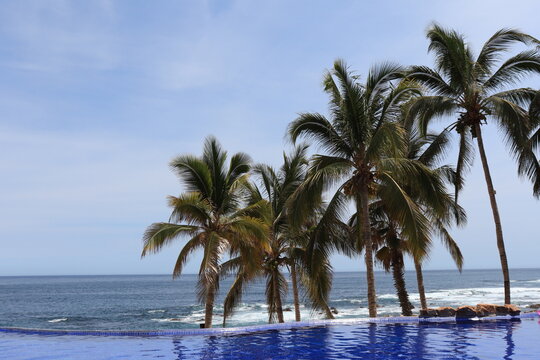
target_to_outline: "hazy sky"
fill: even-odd
[[[141,236],[148,224],[168,219],[166,196],[179,194],[183,190],[167,164],[178,153],[200,153],[203,139],[210,134],[216,135],[229,152],[246,151],[257,161],[279,165],[283,149],[288,146],[284,139],[286,125],[301,111],[326,111],[327,98],[320,89],[323,72],[339,56],[361,75],[377,61],[390,60],[406,64],[432,64],[432,59],[427,53],[426,28],[433,20],[465,33],[476,49],[500,27],[516,27],[540,38],[540,2],[533,1],[421,1],[383,1],[379,2],[343,1],[40,1],[2,1],[0,12],[0,275],[170,273],[182,242],[177,243],[159,254],[140,260]],[[540,203],[532,198],[530,184],[517,178],[516,168],[494,127],[485,130],[486,145],[497,191],[511,268],[539,266],[539,242],[538,227]],[[453,232],[465,255],[465,268],[497,268],[499,264],[492,219],[480,164],[478,158],[461,200],[468,213],[469,226]],[[437,246],[427,267],[433,269],[454,267],[444,248]],[[335,270],[364,270],[361,260],[336,257]],[[200,261],[196,255],[187,267],[187,273],[196,271]],[[531,85],[538,87],[540,79],[533,79]]]

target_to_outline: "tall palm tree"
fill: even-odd
[[[144,234],[142,256],[157,252],[177,238],[188,238],[178,257],[173,272],[173,277],[180,276],[184,266],[192,253],[198,249],[203,249],[203,258],[199,269],[198,292],[199,301],[205,304],[205,327],[211,327],[214,301],[219,284],[219,263],[222,256],[227,250],[234,252],[250,247],[251,243],[265,236],[266,228],[260,220],[245,215],[241,207],[242,185],[246,180],[246,175],[250,169],[250,158],[244,153],[233,154],[227,167],[227,155],[215,138],[210,137],[205,140],[203,156],[181,155],[171,161],[170,166],[177,174],[187,190],[178,197],[169,196],[169,205],[173,210],[168,222],[155,223],[149,226]]]
[[[283,297],[287,290],[287,283],[285,277],[284,270],[289,267],[293,288],[296,321],[300,321],[299,306],[299,284],[306,284],[309,289],[316,289],[322,285],[328,283],[329,273],[324,273],[314,282],[309,277],[301,276],[305,274],[305,250],[302,246],[309,232],[310,223],[306,222],[298,227],[292,227],[289,221],[288,204],[291,196],[303,181],[305,177],[307,164],[306,153],[307,146],[302,145],[297,147],[291,155],[284,154],[284,163],[278,171],[267,165],[261,165],[255,166],[253,172],[260,181],[260,188],[254,185],[246,186],[250,193],[248,204],[244,211],[254,217],[260,219],[267,224],[269,229],[265,245],[255,244],[252,253],[256,256],[248,256],[240,252],[240,256],[231,259],[222,265],[222,274],[235,274],[235,279],[225,299],[224,310],[224,321],[229,317],[240,300],[245,287],[250,282],[261,277],[266,279],[266,294],[268,306],[269,322],[284,322],[283,309]],[[308,220],[312,223],[317,213],[316,206]],[[324,303],[324,299],[318,302],[315,291],[312,297],[315,303]],[[327,258],[318,258],[323,263],[329,263]]]
[[[517,168],[521,174],[531,176],[525,169],[531,162],[530,152],[525,147],[527,137],[530,131],[530,123],[528,113],[524,108],[531,102],[537,92],[529,88],[510,88],[526,74],[540,73],[540,55],[538,50],[531,49],[520,52],[501,63],[502,55],[518,43],[528,45],[540,42],[531,36],[512,29],[500,29],[485,43],[478,56],[474,57],[473,53],[461,34],[435,24],[426,32],[430,43],[428,51],[435,54],[435,69],[424,66],[413,66],[407,77],[421,84],[432,93],[428,96],[419,97],[410,110],[418,116],[421,131],[425,134],[431,119],[442,116],[457,116],[445,130],[455,130],[459,136],[459,153],[456,168],[459,180],[464,171],[472,164],[473,157],[472,140],[476,138],[486,182],[495,225],[497,242],[504,279],[505,303],[510,304],[510,279],[501,222],[482,135],[481,127],[489,121],[496,123],[503,132],[512,153],[520,157],[524,165]],[[456,198],[463,183],[458,181],[456,185]],[[540,195],[540,189],[535,187],[536,195]]]
[[[414,178],[419,185],[420,197],[429,197],[438,185],[429,170],[419,162],[405,158],[405,132],[400,122],[401,106],[419,91],[417,87],[407,82],[393,83],[402,77],[403,71],[401,67],[393,64],[384,64],[371,68],[365,84],[360,83],[357,76],[349,72],[345,63],[339,60],[334,63],[332,71],[327,73],[324,80],[324,89],[330,97],[330,120],[318,113],[303,113],[289,125],[289,135],[294,142],[301,136],[316,141],[327,154],[314,155],[306,181],[300,187],[295,197],[292,214],[299,219],[311,210],[322,189],[332,190],[333,195],[328,203],[325,216],[329,219],[339,218],[339,214],[344,212],[349,199],[355,203],[359,220],[353,232],[358,244],[362,244],[366,264],[369,316],[376,317],[377,310],[373,264],[373,252],[369,214],[370,201],[384,197],[394,218],[403,226],[403,232],[414,238],[426,230],[426,220],[417,206],[402,186],[406,178]],[[323,248],[324,238],[312,240],[312,247]]]

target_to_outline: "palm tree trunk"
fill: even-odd
[[[376,294],[373,263],[373,255],[371,231],[369,218],[368,189],[366,184],[362,184],[357,205],[357,211],[361,232],[360,236],[362,237],[364,245],[367,282],[367,291],[369,315],[371,317],[377,317],[377,311]]]
[[[510,278],[504,242],[501,222],[497,204],[493,184],[485,151],[480,125],[477,124],[475,128],[479,150],[483,168],[487,186],[496,230],[497,245],[499,252],[504,282],[504,290],[505,304],[511,304],[510,287]]]
[[[402,259],[399,259],[399,255],[395,254],[397,255],[393,255],[392,264],[391,264],[394,283],[402,311],[402,316],[412,316],[412,306],[409,300],[408,292],[407,292],[405,283]]]
[[[420,300],[421,305],[421,309],[427,309],[427,303],[425,293],[423,277],[421,264],[419,260],[415,258],[414,259],[415,269],[417,280],[418,289]]]
[[[295,312],[295,321],[301,321],[301,316],[299,306],[299,301],[298,286],[297,281],[296,266],[294,262],[295,261],[292,261],[290,267],[291,265],[291,276],[292,280],[293,296]]]
[[[276,313],[278,318],[278,322],[280,323],[284,323],[283,309],[282,305],[281,294],[280,294],[278,281],[277,274],[274,274],[272,281],[273,286],[274,300],[275,305],[276,309]]]
[[[207,328],[211,328],[212,326],[212,319],[213,311],[215,296],[215,289],[212,285],[207,291],[205,302],[205,320],[204,327]]]

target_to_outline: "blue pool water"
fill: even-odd
[[[245,335],[213,336],[200,336],[123,337],[36,335],[0,332],[0,358],[14,360],[79,359],[105,360],[120,359],[331,359],[457,359],[463,360],[484,359],[540,359],[540,322],[538,318],[533,319],[495,320],[420,324],[416,323],[386,324],[361,323],[354,325],[334,325],[305,329],[268,331]]]

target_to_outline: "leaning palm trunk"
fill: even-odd
[[[423,310],[427,309],[427,303],[425,293],[423,277],[422,269],[421,264],[419,260],[415,258],[414,260],[416,276],[417,280],[418,290],[420,299],[421,307]]]
[[[213,286],[210,286],[210,287],[207,291],[205,302],[205,320],[204,327],[207,328],[211,328],[212,326],[212,319],[213,311],[215,296],[215,290]]]
[[[301,316],[299,306],[299,301],[298,286],[297,281],[296,264],[293,262],[291,262],[291,276],[292,280],[293,296],[294,300],[295,316],[295,321],[301,321]]]
[[[407,292],[404,278],[403,263],[403,259],[399,259],[399,255],[395,254],[391,264],[394,283],[402,311],[402,316],[412,316],[412,306],[409,300],[408,292]]]
[[[373,266],[372,241],[369,216],[368,193],[367,185],[363,184],[362,188],[360,191],[359,204],[357,204],[360,222],[361,231],[360,236],[362,236],[364,246],[367,281],[367,291],[369,315],[371,317],[377,317],[377,312],[376,295],[374,273]]]
[[[506,254],[504,242],[501,222],[497,204],[492,180],[485,150],[480,126],[477,124],[475,127],[479,150],[483,168],[487,186],[496,230],[497,245],[499,253],[503,275],[504,283],[504,290],[505,304],[511,304],[510,287],[510,283],[509,272]]]

